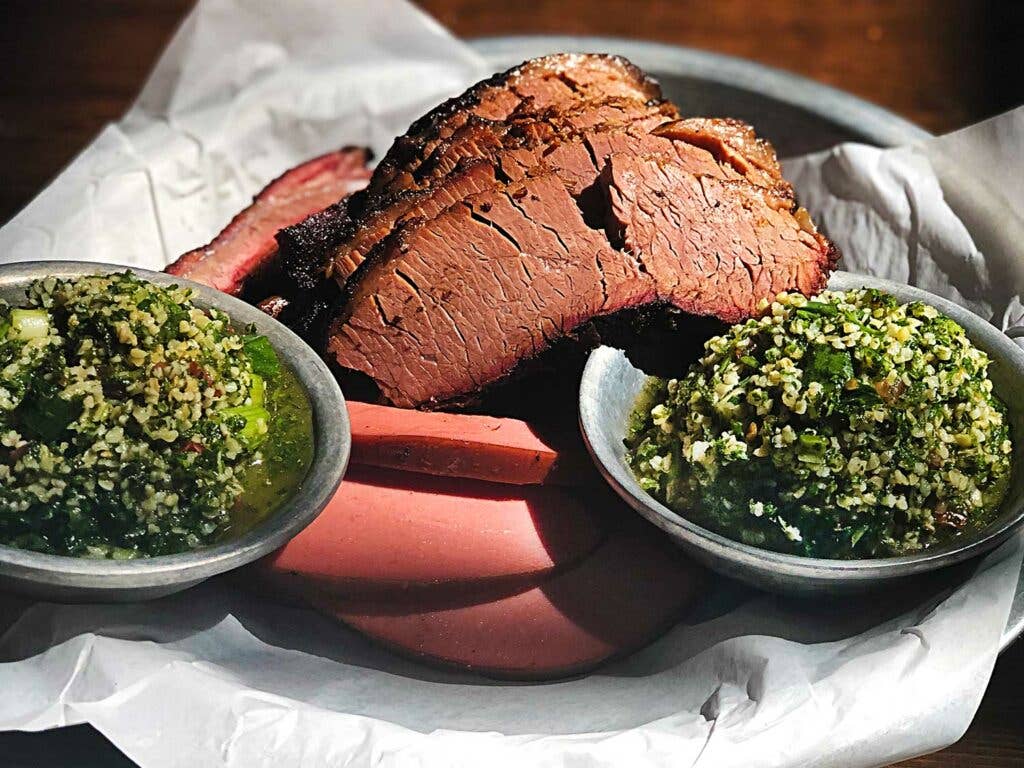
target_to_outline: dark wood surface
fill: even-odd
[[[1021,75],[1020,43],[1024,38],[1022,3],[961,0],[830,0],[824,3],[805,0],[536,0],[508,3],[491,0],[423,0],[420,4],[460,36],[538,33],[587,34],[622,36],[686,45],[741,56],[802,74],[874,101],[937,133],[953,129],[1024,103],[1024,79]],[[0,222],[8,220],[106,124],[122,115],[191,2],[181,0],[0,0]],[[1024,764],[1024,643],[1019,643],[1001,657],[975,722],[961,741],[942,752],[902,764],[919,768],[1007,768]],[[103,738],[85,727],[73,729],[64,737],[63,760],[50,750],[52,734],[0,735],[0,765],[92,766],[123,764]]]

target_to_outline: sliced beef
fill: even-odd
[[[464,126],[449,140],[441,144],[422,166],[410,188],[377,198],[376,202],[350,221],[348,234],[330,251],[326,274],[342,286],[369,252],[402,221],[411,218],[431,218],[462,198],[497,184],[501,175],[520,179],[549,156],[548,165],[562,173],[563,180],[577,195],[596,180],[597,172],[587,149],[579,143],[585,129],[618,130],[628,128],[644,133],[663,123],[675,111],[637,101],[617,100],[613,103],[591,104],[568,113],[554,112],[539,118],[520,118],[498,126],[490,121],[477,120]],[[577,143],[575,150],[565,149],[564,144]]]
[[[717,144],[701,140],[693,141],[687,131],[676,129],[683,124],[698,122],[694,120],[683,120],[670,123],[663,123],[646,133],[635,130],[627,132],[591,132],[586,135],[587,148],[601,170],[613,154],[664,155],[681,169],[696,176],[708,176],[728,181],[743,181],[763,189],[773,201],[773,205],[781,209],[792,210],[795,206],[795,198],[791,185],[783,179],[771,145],[767,145],[774,163],[763,168],[750,162],[742,162],[731,153],[724,152]],[[710,126],[724,123],[733,124],[731,120],[702,118],[698,121]]]
[[[778,175],[778,164],[755,165],[744,160],[737,150],[725,151],[713,141],[673,141],[674,135],[689,136],[683,125],[698,124],[707,135],[716,137],[720,122],[730,136],[743,130],[733,121],[700,120],[670,121],[677,114],[673,106],[619,99],[589,104],[567,112],[553,110],[540,117],[519,118],[500,124],[479,119],[470,120],[437,148],[420,167],[407,189],[378,199],[373,206],[350,219],[348,234],[331,250],[326,273],[342,286],[372,248],[406,217],[430,217],[468,193],[464,178],[455,171],[467,162],[493,161],[504,176],[520,180],[541,163],[557,171],[574,195],[581,195],[596,182],[601,162],[618,149],[648,152],[674,152],[695,173],[747,180],[775,191],[784,207],[792,201],[792,190]],[[761,153],[756,137],[749,140],[749,145]],[[450,176],[457,180],[449,186],[444,181]],[[707,152],[695,152],[693,148],[707,148]],[[595,209],[584,200],[584,209]]]
[[[795,216],[772,192],[745,182],[695,175],[664,155],[644,156],[616,152],[610,156],[601,180],[609,195],[611,216],[608,225],[612,240],[638,259],[645,274],[652,276],[659,298],[688,313],[713,316],[732,323],[753,314],[759,301],[791,289],[810,296],[823,289],[839,255],[835,248],[814,230],[807,215]]]
[[[382,160],[371,183],[369,194],[375,194],[387,187],[395,175],[405,172],[412,173],[421,161],[429,155],[440,142],[447,138],[474,116],[494,121],[503,121],[515,114],[539,114],[550,108],[614,98],[637,99],[644,101],[660,101],[661,93],[658,84],[627,60],[617,56],[590,54],[557,54],[531,60],[479,83],[460,96],[443,103],[412,125],[407,133],[398,139]]]
[[[361,148],[346,148],[316,158],[288,171],[265,187],[255,198],[253,204],[235,216],[223,231],[207,245],[186,253],[165,269],[168,273],[191,279],[222,291],[236,295],[242,294],[247,285],[273,270],[277,248],[274,235],[281,228],[295,223],[364,187],[369,179],[368,151]]]
[[[353,197],[345,207],[327,209],[322,214],[281,231],[277,236],[284,271],[300,290],[311,290],[319,283],[330,260],[329,253],[359,228],[353,221],[365,211],[380,208],[378,197],[417,187],[414,178],[421,164],[458,130],[472,121],[479,127],[487,123],[498,126],[508,119],[537,116],[563,108],[570,110],[589,102],[598,102],[618,99],[653,103],[661,100],[658,84],[626,60],[615,56],[591,54],[558,54],[532,60],[477,84],[461,96],[443,103],[413,124],[405,135],[398,138],[376,169],[369,188]],[[495,135],[481,140],[489,143],[501,142]]]
[[[691,144],[705,148],[721,160],[728,162],[734,166],[738,172],[749,178],[755,169],[763,173],[765,179],[781,179],[781,169],[773,148],[766,140],[757,137],[751,126],[741,121],[727,118],[688,118],[664,124],[653,132],[657,135],[672,139],[679,139]]]
[[[772,147],[740,121],[680,117],[674,106],[661,102],[657,86],[620,58],[567,54],[535,60],[486,81],[432,111],[395,142],[364,191],[277,235],[282,258],[308,309],[284,319],[318,346],[325,347],[348,379],[371,387],[360,391],[405,408],[461,404],[566,339],[589,345],[606,335],[628,346],[627,320],[685,313],[732,321],[755,314],[760,303],[787,289],[813,293],[823,286],[838,254],[796,206],[792,187],[783,179]]]
[[[429,219],[469,195],[488,189],[498,182],[496,171],[492,164],[482,162],[468,163],[446,184],[430,189],[406,191],[385,200],[362,215],[351,236],[341,245],[335,248],[330,255],[328,274],[341,284],[358,266],[368,252],[390,233],[397,222],[403,219]]]
[[[332,325],[329,349],[341,366],[368,374],[391,403],[406,407],[453,399],[500,378],[521,359],[531,357],[568,329],[605,302],[600,255],[614,255],[603,234],[586,227],[573,200],[556,174],[550,173],[526,182],[472,196],[429,222],[406,224],[389,237],[384,252],[360,267],[361,279],[354,283],[341,317]],[[549,209],[540,222],[534,220],[518,206],[523,203],[531,209],[540,204]]]
[[[349,281],[340,312],[331,325],[328,349],[340,366],[368,375],[391,404],[408,407],[434,407],[460,399],[507,376],[518,365],[595,318],[629,308],[665,303],[691,313],[731,321],[754,314],[759,303],[785,290],[819,291],[834,265],[836,251],[793,208],[791,192],[769,164],[749,162],[745,176],[727,156],[720,162],[710,151],[685,139],[619,130],[588,133],[582,141],[559,143],[540,163],[528,153],[517,166],[508,151],[498,157],[503,171],[514,180],[468,197],[433,218],[403,223],[372,252]],[[595,187],[601,194],[580,205],[581,192]],[[603,219],[606,229],[594,229],[594,219]]]
[[[626,126],[638,123],[648,130],[679,117],[674,105],[662,102],[652,103],[643,100],[618,98],[604,101],[584,102],[570,110],[550,109],[539,115],[517,114],[502,122],[472,118],[445,140],[440,142],[405,181],[406,186],[418,187],[427,186],[446,176],[464,160],[494,156],[501,150],[517,146],[538,146],[571,139],[586,130],[602,126]]]

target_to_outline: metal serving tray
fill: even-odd
[[[528,58],[558,51],[601,51],[622,54],[659,78],[667,95],[696,114],[720,114],[744,119],[754,124],[763,135],[769,136],[783,157],[824,149],[841,141],[858,141],[878,146],[893,146],[930,138],[930,133],[886,110],[840,91],[791,74],[735,58],[681,47],[613,38],[568,36],[517,36],[485,38],[470,41],[470,45],[490,63],[495,71],[515,65]],[[89,727],[39,734],[6,735],[8,755],[13,748],[15,764],[30,765],[75,763],[83,768],[135,765]],[[1024,631],[1024,579],[1020,583],[1003,638],[1004,649]]]

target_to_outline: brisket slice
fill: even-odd
[[[440,177],[427,189],[402,192],[384,199],[371,209],[352,219],[352,232],[331,253],[327,274],[342,286],[377,244],[404,220],[414,218],[430,219],[466,195],[484,189],[486,184],[499,184],[500,178],[522,180],[535,168],[542,166],[557,173],[584,212],[604,211],[601,202],[589,198],[605,195],[596,181],[606,160],[613,152],[674,153],[684,168],[693,174],[729,180],[746,180],[765,189],[779,199],[772,204],[781,209],[788,209],[792,202],[792,189],[782,179],[748,163],[744,164],[725,157],[720,161],[709,151],[683,140],[673,141],[658,129],[664,122],[665,111],[646,107],[628,110],[617,104],[615,115],[623,122],[610,125],[596,125],[589,112],[610,116],[605,105],[596,105],[591,109],[581,110],[582,115],[559,122],[529,121],[517,128],[527,136],[504,137],[508,142],[491,146],[475,143],[476,157],[463,157]],[[592,226],[604,227],[603,214],[587,220]],[[715,130],[717,121],[705,120],[707,133]],[[500,173],[481,166],[492,162]],[[571,131],[589,127],[575,135]]]
[[[713,316],[731,324],[753,315],[761,299],[770,299],[782,291],[796,291],[811,296],[822,290],[838,259],[838,250],[815,231],[808,217],[781,207],[771,192],[745,182],[694,175],[664,155],[644,156],[618,152],[610,157],[601,176],[610,201],[609,237],[626,252],[632,254],[655,283],[658,298],[688,313]]]
[[[371,196],[385,189],[396,174],[415,171],[415,167],[442,141],[450,136],[473,116],[495,121],[503,121],[515,114],[540,114],[548,109],[588,101],[601,101],[613,98],[638,99],[642,101],[659,101],[662,93],[657,83],[633,64],[618,56],[594,54],[556,54],[534,59],[480,82],[461,95],[443,103],[412,124],[405,135],[398,138],[380,163],[368,190]]]
[[[375,199],[414,186],[412,180],[418,168],[437,147],[470,121],[481,120],[497,126],[511,117],[526,118],[561,108],[574,109],[587,102],[619,99],[653,103],[661,100],[660,89],[655,81],[622,57],[594,54],[557,54],[532,60],[480,82],[459,97],[446,101],[411,125],[406,134],[397,139],[379,164],[367,189],[353,196],[344,208],[328,208],[322,215],[283,229],[277,236],[283,270],[300,290],[311,290],[318,284],[330,259],[330,252],[355,231],[352,220],[365,210],[379,207]]]
[[[472,117],[448,138],[438,143],[430,154],[423,159],[414,172],[403,173],[399,186],[383,188],[385,193],[404,188],[421,188],[443,178],[465,159],[494,156],[500,150],[515,146],[538,146],[566,140],[595,127],[628,126],[640,121],[646,129],[679,119],[678,110],[668,102],[651,102],[643,100],[615,98],[601,101],[575,103],[571,109],[561,107],[549,109],[540,114],[518,113],[501,122]]]
[[[512,370],[519,360],[534,356],[605,303],[603,255],[610,264],[614,254],[603,234],[588,227],[558,176],[549,172],[525,182],[471,196],[428,223],[407,223],[388,238],[386,253],[360,267],[361,279],[352,285],[343,313],[332,324],[328,347],[340,366],[360,371],[374,380],[383,395],[395,405],[409,407],[452,400],[481,388]],[[620,259],[611,267],[630,270],[630,259]],[[644,282],[635,264],[637,284]]]
[[[654,133],[672,139],[680,139],[704,148],[721,159],[730,163],[741,173],[748,175],[755,168],[772,178],[781,179],[781,170],[774,149],[769,142],[756,136],[754,129],[748,124],[732,118],[688,118],[664,125]]]
[[[359,217],[350,237],[332,251],[326,275],[342,285],[375,246],[392,232],[395,226],[403,220],[432,218],[469,195],[484,191],[499,183],[499,176],[494,164],[478,159],[464,162],[445,182],[433,188],[404,191],[388,198]]]
[[[185,254],[165,269],[168,273],[190,279],[237,296],[262,275],[273,271],[277,248],[274,236],[279,229],[295,223],[364,187],[371,175],[367,165],[369,155],[366,149],[348,147],[310,160],[286,172],[266,186],[254,199],[253,203],[234,217],[228,225],[208,244]]]
[[[584,129],[620,130],[627,127],[644,133],[668,120],[676,111],[632,100],[617,100],[613,103],[590,104],[567,113],[551,112],[539,118],[519,118],[500,125],[478,119],[464,126],[438,148],[420,167],[415,179],[409,181],[406,188],[380,197],[358,215],[350,217],[346,236],[330,251],[326,274],[342,286],[377,243],[405,218],[431,218],[467,194],[465,168],[477,179],[482,179],[480,164],[488,164],[491,184],[499,183],[494,169],[520,179],[526,171],[542,162],[546,153],[557,152],[557,145],[580,140]],[[563,178],[577,195],[596,179],[597,172],[587,154],[560,152],[554,159],[569,158]],[[470,191],[483,191],[481,186]]]
[[[703,147],[654,136],[650,146],[622,132],[599,132],[592,136],[611,145],[607,159],[583,149],[603,196],[601,211],[583,212],[559,172],[534,165],[520,178],[468,197],[432,219],[404,222],[362,263],[347,285],[341,310],[330,326],[328,349],[340,366],[369,376],[387,401],[404,407],[433,407],[458,400],[508,376],[518,365],[595,318],[626,309],[666,303],[692,313],[734,320],[754,314],[760,302],[785,290],[816,291],[822,287],[837,255],[826,239],[805,228],[784,197],[741,176],[730,163],[718,164]],[[590,227],[588,219],[604,216],[608,232]]]
[[[662,124],[652,131],[654,135],[674,141],[681,141],[708,150],[719,162],[730,165],[742,176],[753,183],[771,189],[781,198],[793,201],[793,188],[782,178],[781,168],[774,150],[770,143],[758,137],[751,126],[741,121],[729,118],[688,118]]]
[[[373,247],[406,217],[431,217],[459,197],[445,185],[462,163],[493,161],[505,177],[522,179],[531,169],[542,163],[559,173],[574,196],[582,196],[595,181],[603,161],[615,150],[674,153],[693,173],[745,180],[767,189],[778,198],[777,207],[789,208],[793,200],[792,188],[782,178],[773,151],[744,124],[731,120],[700,119],[672,120],[677,111],[670,105],[651,105],[626,99],[588,105],[569,112],[554,111],[538,118],[520,118],[500,125],[478,119],[470,121],[439,146],[421,165],[407,189],[382,198],[359,215],[351,217],[347,234],[330,252],[326,273],[342,286]],[[584,198],[581,208],[595,210]],[[748,150],[753,160],[742,154]]]

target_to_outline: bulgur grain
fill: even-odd
[[[57,554],[119,558],[167,554],[191,549],[217,540],[229,526],[231,509],[242,493],[244,468],[259,460],[260,444],[269,429],[263,401],[264,378],[258,375],[246,346],[254,339],[236,331],[225,313],[195,307],[187,287],[158,287],[127,273],[66,279],[45,278],[30,285],[24,309],[0,304],[0,466],[4,481],[0,491],[0,543]],[[259,381],[259,402],[254,402],[254,384]]]
[[[799,295],[782,295],[761,315],[707,341],[704,357],[680,381],[652,379],[638,406],[626,440],[631,467],[643,488],[668,505],[708,528],[753,545],[808,556],[843,558],[888,556],[920,550],[955,535],[969,525],[985,523],[1001,502],[1008,483],[1012,443],[1004,407],[992,393],[988,357],[971,343],[960,326],[922,302],[900,305],[894,297],[874,289],[823,294],[813,301]]]

